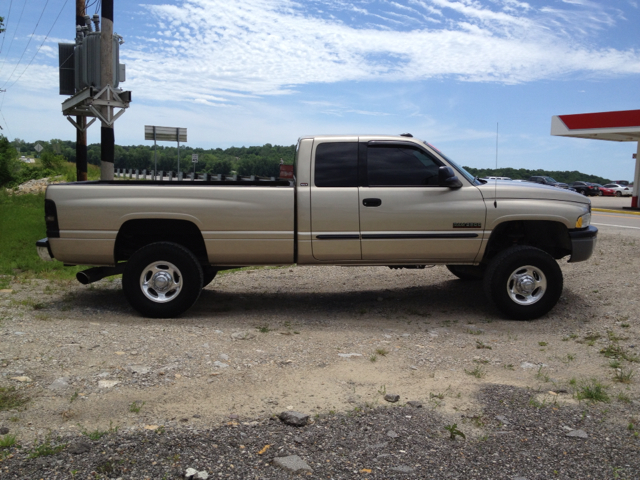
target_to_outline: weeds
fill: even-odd
[[[564,363],[568,363],[575,360],[576,356],[575,354],[566,354],[565,358],[563,361]]]
[[[19,391],[14,387],[0,387],[0,411],[14,409],[18,408],[26,404],[30,399],[26,397]]]
[[[0,449],[5,449],[10,448],[16,445],[17,441],[16,439],[16,435],[10,434],[8,434],[0,438]]]
[[[583,385],[579,387],[579,389],[576,393],[576,398],[579,400],[587,400],[594,403],[597,402],[609,402],[610,400],[606,390],[606,387],[597,380],[593,378],[590,382]]]
[[[611,358],[619,360],[622,359],[626,360],[630,362],[638,362],[639,360],[637,356],[628,352],[622,347],[614,343],[610,343],[608,346],[600,350],[600,353],[604,355],[607,358]]]
[[[372,363],[377,361],[377,355],[374,354],[369,357],[369,361],[372,362]]]
[[[623,383],[626,384],[631,383],[631,380],[635,372],[631,369],[622,369],[618,368],[615,373],[614,376],[613,380],[619,383]]]
[[[544,347],[548,345],[548,343],[544,341],[540,341],[539,343],[538,341],[538,345],[542,347]]]
[[[65,448],[67,444],[65,443],[54,445],[51,440],[51,435],[49,434],[42,443],[36,443],[27,457],[32,459],[44,456],[50,456],[55,455],[61,452]]]
[[[86,436],[92,440],[98,440],[104,436],[108,434],[115,433],[117,432],[119,427],[113,427],[111,422],[108,430],[104,431],[97,429],[91,432],[85,430],[81,430],[81,433]]]
[[[483,343],[482,341],[476,340],[476,348],[479,349],[487,349],[491,350],[492,348],[492,347]]]
[[[505,363],[504,368],[508,370],[513,370],[511,371],[515,370],[515,368],[513,364],[506,364]]]
[[[540,380],[545,382],[549,382],[550,378],[546,373],[547,372],[543,372],[543,368],[544,367],[540,366],[536,374],[536,378]]]
[[[464,433],[457,428],[457,424],[452,424],[454,425],[448,425],[443,428],[448,431],[450,435],[450,440],[455,440],[456,436],[459,436],[466,440],[466,437]]]
[[[619,402],[630,404],[631,402],[631,398],[626,394],[622,392],[620,392],[616,397]]]
[[[381,356],[385,356],[389,353],[386,349],[382,348],[377,348],[375,352],[379,355]]]
[[[484,332],[481,330],[479,330],[467,329],[466,332],[472,335],[482,335]]]
[[[486,375],[486,371],[480,366],[478,365],[472,370],[464,370],[467,374],[479,379],[484,377]]]
[[[129,411],[132,413],[140,413],[142,407],[147,403],[143,401],[144,402],[133,401],[129,406]]]
[[[263,333],[267,333],[270,331],[271,331],[268,324],[264,324],[266,325],[260,325],[256,327],[259,332]]]

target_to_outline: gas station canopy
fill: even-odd
[[[550,135],[622,142],[638,142],[634,180],[634,194],[632,198],[632,208],[638,208],[638,192],[640,185],[640,110],[621,111],[577,114],[552,116]]]

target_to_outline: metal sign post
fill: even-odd
[[[155,149],[157,141],[176,141],[178,144],[178,173],[180,170],[180,142],[187,142],[187,129],[180,127],[166,127],[145,125],[145,140],[154,140],[154,148]],[[157,158],[154,150],[155,170],[157,173]]]
[[[192,154],[192,158],[194,178],[195,180],[196,165],[198,162],[198,154]]]

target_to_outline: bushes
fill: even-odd
[[[0,135],[0,186],[6,185],[12,182],[19,170],[18,153],[15,148],[11,146],[8,140],[4,136]]]

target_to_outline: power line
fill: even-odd
[[[30,37],[28,42],[11,74],[7,79],[7,80],[1,88],[5,87],[15,72],[28,48],[37,28],[49,2],[49,0],[47,0],[34,29]]]
[[[68,0],[65,1],[58,15],[54,21],[52,25],[42,42],[24,70],[17,79],[13,82],[9,88],[13,87],[20,79],[28,69],[37,55],[44,44],[48,38],[48,37],[56,24],[64,8],[68,2]]]
[[[0,72],[4,66],[5,63],[12,46],[14,40],[15,40],[21,21],[26,5],[28,0],[25,0],[18,22],[14,31],[14,35],[12,38],[8,48],[7,52],[0,68]],[[6,30],[5,33],[6,35]]]
[[[13,0],[10,1],[9,9],[5,26],[5,29],[3,33],[2,43],[0,45],[0,53],[2,52],[3,44],[4,46],[4,41],[6,37],[6,28],[8,25],[9,24]]]

